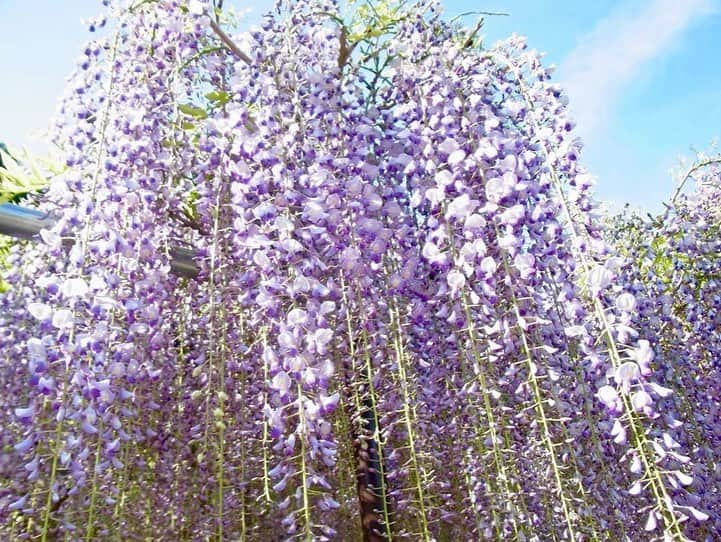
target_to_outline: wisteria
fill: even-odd
[[[627,258],[622,273],[623,279],[635,293],[640,329],[656,339],[655,353],[646,355],[663,370],[669,387],[683,392],[671,394],[671,390],[661,390],[674,401],[680,419],[672,422],[682,427],[678,441],[669,441],[676,452],[672,456],[678,465],[693,462],[693,479],[675,472],[676,486],[690,486],[693,490],[685,492],[686,514],[704,518],[710,513],[711,519],[698,526],[694,533],[696,539],[714,539],[720,525],[717,512],[721,507],[719,496],[719,393],[719,353],[718,336],[720,296],[718,291],[719,269],[718,212],[717,203],[721,181],[719,166],[721,159],[700,154],[692,165],[682,174],[680,186],[665,213],[650,220],[642,220],[638,217],[618,219],[609,230],[615,244]],[[635,235],[645,239],[644,245],[630,244]],[[680,192],[684,185],[693,183],[692,189],[686,193]],[[697,506],[702,503],[705,511],[699,513]]]
[[[583,170],[566,98],[537,54],[517,35],[486,49],[474,30],[446,22],[437,3],[361,3],[347,8],[326,0],[281,1],[250,32],[234,33],[220,7],[196,0],[104,1],[105,12],[89,24],[107,35],[88,44],[67,87],[53,134],[68,167],[53,180],[38,206],[58,219],[36,244],[15,244],[0,301],[0,441],[0,538],[12,540],[572,540],[715,540],[721,536],[718,318],[718,163],[707,160],[695,199],[683,197],[657,224],[638,224],[650,240],[647,253],[637,253],[625,222],[612,237],[592,194],[593,178]],[[195,250],[198,276],[180,278],[170,268],[174,246]]]

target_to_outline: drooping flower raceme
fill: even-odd
[[[6,538],[249,540],[632,539],[716,535],[715,496],[704,502],[716,456],[700,444],[710,429],[695,422],[693,439],[680,426],[693,413],[683,407],[684,393],[663,366],[635,278],[625,283],[625,262],[606,244],[561,92],[524,41],[515,37],[488,50],[479,49],[474,35],[443,21],[436,3],[364,8],[344,22],[335,3],[310,0],[281,4],[250,33],[230,38],[204,2],[165,1],[112,4],[107,16],[117,24],[106,40],[90,43],[68,87],[55,133],[70,169],[51,186],[41,205],[58,219],[41,244],[15,248],[0,320],[3,396],[0,513]],[[174,246],[195,249],[198,277],[178,278],[170,271]]]
[[[649,408],[646,393],[672,401],[678,414],[667,421],[681,430],[672,436],[664,431],[662,436],[672,462],[668,474],[669,480],[683,505],[683,513],[690,518],[710,518],[690,533],[695,540],[713,537],[718,530],[719,520],[712,512],[718,509],[718,434],[718,336],[715,331],[718,325],[718,221],[719,159],[700,156],[683,177],[682,182],[694,178],[693,190],[677,198],[667,212],[651,221],[626,219],[617,221],[612,231],[621,250],[629,252],[631,263],[623,268],[623,279],[635,293],[640,330],[658,337],[654,350],[646,341],[631,353],[643,372],[653,365],[663,368],[665,386],[652,385],[635,396],[637,406]],[[647,240],[643,247],[632,246],[629,241],[640,236]],[[695,458],[688,457],[693,449]]]

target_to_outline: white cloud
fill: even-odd
[[[593,31],[582,37],[578,45],[561,63],[558,73],[562,84],[569,94],[571,111],[578,124],[580,134],[587,140],[603,131],[604,124],[621,92],[630,83],[647,63],[657,58],[677,42],[684,32],[700,17],[711,14],[715,11],[716,0],[648,0],[640,10],[630,11],[629,3],[621,2],[625,8],[615,12],[599,22]]]

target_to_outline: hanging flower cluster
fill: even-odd
[[[692,533],[695,540],[713,539],[721,526],[718,512],[721,508],[719,458],[719,410],[721,406],[719,362],[721,347],[717,330],[721,324],[719,285],[721,274],[719,267],[719,212],[717,203],[721,186],[720,158],[700,155],[681,180],[682,185],[692,179],[695,185],[689,193],[683,194],[680,187],[666,212],[650,221],[637,218],[619,220],[611,231],[616,235],[615,244],[629,255],[627,265],[622,269],[623,280],[635,294],[640,331],[657,338],[656,353],[648,352],[645,357],[664,371],[668,387],[684,392],[671,394],[670,390],[665,390],[673,402],[684,423],[677,441],[668,441],[676,451],[672,456],[677,465],[689,464],[693,455],[692,478],[677,471],[675,487],[687,505],[686,514],[710,520],[701,524]],[[637,238],[647,239],[646,244],[639,246]]]
[[[199,1],[140,1],[112,4],[93,26],[115,21],[108,39],[90,43],[70,83],[55,133],[70,168],[52,184],[41,206],[58,220],[37,245],[15,248],[5,279],[12,287],[0,297],[1,427],[0,535],[13,540],[206,540],[679,540],[719,536],[718,462],[711,445],[718,402],[691,409],[695,397],[660,356],[638,284],[606,243],[565,108],[566,100],[534,53],[516,36],[485,51],[472,33],[442,21],[436,3],[364,5],[344,20],[337,3],[317,0],[282,2],[250,33],[230,38],[221,28],[220,12]],[[173,258],[182,248],[195,250],[198,276],[178,278]],[[700,372],[712,381],[713,353]]]

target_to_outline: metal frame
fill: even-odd
[[[50,215],[34,209],[27,208],[13,204],[1,204],[0,209],[0,234],[6,235],[23,240],[38,241],[39,232],[43,229],[47,229],[55,225],[55,219]],[[179,247],[171,247],[170,251],[171,259],[171,271],[177,275],[188,278],[196,278],[200,270],[194,262],[195,253],[191,250]]]

